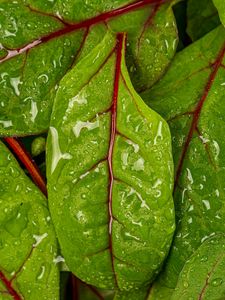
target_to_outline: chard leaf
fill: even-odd
[[[212,1],[212,0],[190,0],[188,1],[187,10],[187,15],[188,21],[187,32],[193,41],[195,41],[202,37],[209,32],[215,28],[219,25],[220,25],[220,20],[216,9]]]
[[[15,159],[6,147],[0,142],[0,206],[1,204],[0,214],[0,299],[30,300],[47,299],[55,300],[59,299],[59,274],[57,265],[53,262],[57,252],[57,245],[54,231],[46,204],[46,200],[38,189],[27,177],[19,166]]]
[[[122,289],[126,291],[148,285],[158,272],[169,248],[174,230],[174,216],[171,192],[173,184],[173,166],[171,152],[170,132],[166,123],[160,116],[146,106],[134,90],[130,81],[125,64],[125,37],[120,33],[117,38],[109,33],[96,48],[63,78],[60,84],[54,104],[50,130],[47,143],[47,172],[50,209],[63,254],[70,270],[83,281],[104,289]]]
[[[178,54],[166,75],[152,90],[141,95],[147,103],[164,117],[169,123],[172,134],[175,169],[175,180],[174,197],[177,220],[177,228],[172,248],[164,271],[160,276],[159,280],[152,290],[150,299],[170,299],[171,291],[175,288],[179,274],[185,263],[193,253],[207,237],[216,232],[224,232],[225,228],[224,220],[225,214],[225,197],[224,193],[225,187],[224,169],[225,163],[225,146],[224,139],[221,139],[225,125],[224,111],[225,107],[224,97],[225,85],[224,55],[225,51],[225,31],[222,25]]]
[[[224,26],[225,24],[225,5],[224,1],[218,0],[213,0],[213,2],[215,6],[218,10],[221,22],[222,22]]]
[[[179,276],[177,286],[171,300],[187,300],[191,299],[208,300],[216,300],[225,298],[225,283],[224,276],[225,254],[225,238],[223,235],[219,235],[205,241],[194,253],[191,257],[189,261],[185,264],[183,269]]]
[[[170,1],[158,0],[139,0],[134,2],[125,0],[116,1],[94,1],[94,3],[82,1],[48,1],[44,0],[38,1],[16,1],[0,0],[0,7],[1,12],[0,19],[1,26],[0,31],[0,135],[23,135],[39,133],[48,129],[53,100],[60,80],[68,70],[94,48],[102,39],[106,33],[108,28],[117,32],[128,32],[128,45],[127,59],[130,72],[136,88],[143,89],[151,85],[161,77],[171,60],[176,50],[177,38],[176,27]]]

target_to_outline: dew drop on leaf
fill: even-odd
[[[218,278],[214,279],[211,283],[212,286],[216,287],[220,286],[223,282],[222,278]]]

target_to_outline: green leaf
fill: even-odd
[[[224,80],[225,72],[224,66],[225,40],[225,29],[221,26],[213,31],[178,54],[164,78],[148,92],[141,94],[147,103],[164,117],[169,123],[172,134],[175,169],[175,180],[174,199],[176,208],[177,228],[175,237],[165,270],[161,275],[159,280],[152,290],[150,299],[170,299],[169,295],[176,285],[178,277],[185,263],[193,253],[207,237],[216,232],[224,232],[225,228],[224,218],[225,214],[225,197],[224,193],[225,185],[224,171],[225,157],[225,142],[221,137],[225,128],[225,120],[224,116],[225,106],[224,98],[225,84]]]
[[[225,5],[224,1],[218,0],[213,0],[213,2],[215,6],[218,10],[220,19],[224,26],[225,24]]]
[[[48,299],[56,300],[59,299],[59,275],[58,268],[54,261],[57,254],[57,244],[46,201],[44,197],[34,184],[28,179],[19,166],[15,159],[4,145],[0,142],[0,205],[1,203],[0,215],[0,299],[14,299],[18,300],[23,299],[29,300]]]
[[[54,104],[49,137],[47,143],[47,172],[50,210],[62,250],[68,266],[81,280],[101,288],[128,290],[148,285],[156,275],[169,249],[174,229],[174,216],[171,192],[173,184],[173,169],[170,134],[167,124],[160,116],[146,106],[134,90],[130,81],[124,61],[124,39],[121,33],[117,38],[109,34],[95,49],[64,77],[60,84]]]
[[[79,280],[77,280],[77,286],[78,298],[84,300],[110,300],[114,299],[114,291],[110,291],[98,289],[92,286],[88,285],[84,283]]]
[[[127,61],[132,78],[136,88],[140,90],[150,86],[161,77],[171,60],[176,50],[177,38],[176,26],[170,3],[157,2],[152,0],[139,0],[135,2],[125,0],[115,1],[75,1],[71,0],[64,2],[58,0],[50,1],[43,0],[39,1],[14,1],[0,0],[0,7],[1,11],[0,20],[1,25],[0,32],[0,96],[1,100],[0,107],[0,135],[24,135],[40,133],[48,129],[53,100],[60,80],[70,68],[92,50],[103,38],[109,28],[117,32],[128,32],[128,44]]]
[[[145,300],[147,295],[148,295],[148,289],[142,288],[143,289],[135,290],[134,290],[130,292],[124,292],[118,291],[113,299],[114,300],[128,300],[126,299],[133,300]]]
[[[220,25],[220,20],[216,9],[214,5],[213,4],[212,0],[189,0],[188,3],[187,10],[188,24],[187,28],[187,32],[193,41],[195,41],[202,37],[209,32],[215,28],[219,25]]]
[[[189,261],[185,264],[183,269],[179,276],[177,286],[171,300],[187,300],[191,299],[208,300],[213,300],[224,299],[225,295],[225,282],[224,277],[225,255],[225,238],[223,235],[219,235],[205,241],[197,250],[191,257]]]

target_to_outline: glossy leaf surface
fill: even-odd
[[[191,299],[206,300],[220,300],[225,299],[225,282],[224,278],[225,258],[225,236],[219,235],[205,241],[191,257],[189,261],[185,265],[178,279],[177,286],[171,300],[187,300]]]
[[[147,107],[132,87],[124,61],[124,37],[121,33],[116,40],[110,33],[95,49],[64,77],[59,87],[55,101],[47,145],[48,185],[50,209],[64,257],[69,268],[83,281],[102,288],[128,290],[148,285],[157,273],[168,251],[174,229],[174,220],[173,203],[171,194],[173,185],[173,166],[171,152],[170,132],[166,123],[160,116]]]
[[[189,0],[188,3],[187,10],[187,14],[188,22],[187,31],[192,40],[195,41],[202,37],[206,34],[208,33],[219,25],[220,25],[220,20],[218,15],[217,10],[214,5],[212,0]]]
[[[143,89],[153,84],[164,72],[171,60],[176,50],[177,38],[176,27],[171,7],[171,1],[148,0],[128,1],[94,1],[94,3],[82,1],[42,1],[14,1],[0,0],[0,7],[1,12],[0,19],[1,26],[0,31],[0,135],[25,135],[42,132],[48,129],[53,99],[60,80],[70,68],[93,49],[102,39],[109,28],[118,32],[128,32],[128,47],[127,62],[136,88]]]
[[[57,245],[53,227],[51,221],[47,207],[45,198],[37,188],[23,172],[19,166],[15,159],[5,146],[1,142],[0,150],[0,216],[0,299],[28,300],[49,299],[55,300],[59,299],[59,279],[58,268],[54,261],[57,254]]]
[[[175,169],[175,180],[174,199],[176,208],[177,224],[177,229],[174,241],[165,269],[158,282],[152,290],[150,299],[168,299],[176,285],[177,279],[186,261],[207,237],[217,232],[224,232],[225,228],[224,220],[225,212],[225,197],[224,193],[225,185],[224,171],[225,163],[225,143],[222,137],[225,126],[224,112],[225,106],[224,98],[225,78],[224,60],[225,46],[225,32],[223,27],[221,26],[200,40],[178,54],[165,77],[150,91],[142,95],[149,105],[162,114],[169,123],[172,134]]]

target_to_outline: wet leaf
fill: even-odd
[[[13,156],[4,145],[0,142],[0,206],[1,204],[0,214],[0,299],[31,300],[46,299],[59,300],[59,276],[58,267],[53,261],[57,253],[57,245],[54,231],[46,204],[46,200],[42,194],[32,182],[25,175]]]
[[[216,300],[225,298],[225,282],[224,278],[225,256],[225,238],[223,235],[219,235],[205,241],[194,253],[191,257],[189,261],[185,264],[183,269],[179,276],[177,286],[171,300],[188,300],[192,299],[207,300]]]
[[[64,77],[56,94],[47,146],[47,172],[50,209],[64,257],[68,266],[81,280],[101,288],[129,290],[148,285],[158,272],[169,248],[174,229],[174,216],[171,192],[173,184],[173,166],[171,152],[170,132],[166,123],[160,116],[147,107],[132,87],[124,61],[125,42],[123,34],[119,34],[117,39],[109,33],[95,49]]]
[[[225,186],[224,170],[225,158],[225,143],[221,137],[225,128],[224,117],[225,104],[224,100],[225,82],[224,56],[225,52],[225,29],[221,26],[210,33],[178,54],[165,77],[151,90],[142,95],[149,105],[162,115],[169,123],[172,134],[174,163],[175,163],[175,180],[174,199],[176,208],[177,228],[175,237],[165,270],[160,276],[159,280],[152,290],[150,299],[170,299],[169,296],[176,285],[178,277],[185,263],[205,239],[216,232],[224,232],[225,200],[224,190]]]
[[[216,9],[214,5],[212,0],[189,0],[188,3],[187,10],[188,24],[187,31],[192,40],[195,41],[202,37],[209,32],[215,28],[219,25],[220,25],[220,20]]]
[[[93,49],[102,39],[109,28],[118,32],[128,32],[128,43],[127,62],[136,88],[141,89],[148,87],[161,77],[176,51],[177,38],[176,27],[170,2],[163,4],[164,1],[148,0],[129,1],[125,0],[115,1],[89,1],[48,1],[44,0],[38,1],[12,1],[2,0],[0,4],[1,13],[0,18],[0,95],[1,99],[0,108],[0,135],[27,135],[41,132],[48,129],[53,100],[60,80],[70,68]]]

